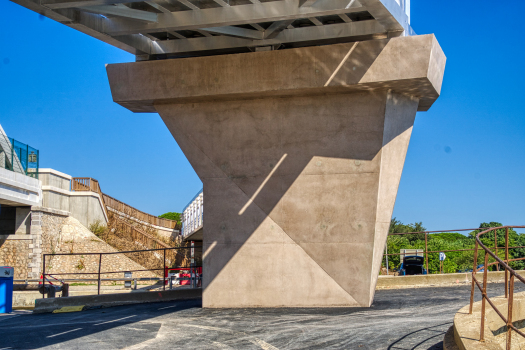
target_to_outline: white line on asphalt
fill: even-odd
[[[133,317],[137,316],[135,315],[131,315],[133,316],[129,316],[114,320],[104,322],[96,324],[94,324],[95,326],[105,324],[119,321]]]
[[[174,306],[171,306],[160,308],[157,310],[161,310],[170,308],[177,307],[177,305],[172,305]]]
[[[6,314],[6,316],[4,316],[0,317],[0,321],[1,321],[13,318],[21,315],[10,315]]]
[[[83,329],[82,328],[78,328],[76,329],[70,330],[68,331],[53,335],[49,336],[45,337],[47,338],[50,338],[62,335],[68,333],[79,330]]]

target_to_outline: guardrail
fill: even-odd
[[[97,281],[97,293],[99,296],[101,284],[104,280],[101,276],[104,274],[109,274],[122,273],[126,271],[103,271],[102,266],[102,256],[121,254],[147,253],[151,252],[155,255],[161,256],[163,261],[162,267],[145,269],[129,270],[125,272],[145,272],[162,271],[163,277],[158,279],[163,281],[163,289],[165,289],[167,279],[166,272],[168,268],[167,264],[168,260],[167,257],[176,255],[178,251],[197,248],[199,247],[191,246],[193,247],[186,247],[166,248],[142,250],[130,251],[124,251],[101,253],[69,253],[47,254],[43,254],[43,271],[41,281],[43,289],[44,291],[46,282],[50,277],[56,280],[61,281],[56,276],[87,275],[94,275],[99,276],[95,279],[89,279],[92,281]],[[47,257],[55,257],[58,256],[98,256],[98,272],[78,272],[56,273],[47,273],[46,266]],[[189,266],[172,266],[168,269],[181,269],[190,270],[192,275],[196,275],[196,270],[202,266],[191,265]],[[113,279],[104,279],[108,281]],[[175,262],[175,258],[171,261]],[[129,279],[133,280],[134,278]]]
[[[525,226],[503,226],[488,229],[477,234],[476,239],[474,258],[474,264],[472,274],[472,281],[469,314],[472,314],[473,308],[475,289],[476,285],[482,294],[481,318],[480,331],[480,341],[484,342],[485,315],[487,301],[506,325],[507,330],[506,335],[506,349],[511,350],[512,330],[523,337],[525,337],[525,334],[515,327],[512,322],[513,299],[514,291],[514,279],[516,278],[523,283],[525,283],[525,279],[515,272],[507,263],[511,261],[525,260],[524,258],[509,259],[509,228],[525,228]],[[502,313],[494,304],[487,295],[487,279],[488,267],[497,264],[505,269],[505,296],[508,300],[507,305],[507,317],[504,317]],[[505,229],[505,259],[503,260],[500,258],[481,242],[480,237],[485,234],[494,231],[495,241],[497,238],[497,230]],[[477,259],[478,247],[481,247],[485,252],[483,270],[483,284],[482,286],[475,276],[478,271],[477,266]],[[489,263],[489,256],[496,261]]]

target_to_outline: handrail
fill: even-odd
[[[161,218],[155,216],[141,211],[106,194],[102,192],[98,181],[92,178],[86,177],[76,177],[72,179],[71,186],[72,191],[91,191],[99,194],[103,203],[103,208],[108,218],[107,211],[107,207],[111,208],[117,211],[125,214],[151,225],[172,229],[176,228],[177,221]]]
[[[152,225],[173,229],[176,227],[177,221],[162,218],[146,213],[135,208],[106,194],[102,194],[104,203],[108,207],[125,214]]]
[[[510,261],[525,260],[525,258],[509,259],[508,251],[509,249],[509,228],[525,228],[525,226],[503,226],[490,228],[477,234],[476,239],[474,258],[474,265],[472,273],[472,280],[470,301],[469,314],[472,314],[474,301],[475,285],[481,291],[482,295],[480,341],[484,342],[485,310],[487,301],[506,325],[507,329],[506,340],[506,349],[511,350],[512,330],[525,338],[525,334],[515,327],[512,323],[513,297],[514,293],[514,277],[525,284],[525,279],[514,271],[508,264]],[[487,295],[487,285],[488,267],[495,264],[500,264],[505,270],[505,296],[508,300],[507,305],[507,318],[504,317]],[[494,230],[495,242],[497,242],[497,230],[505,229],[505,259],[503,260],[497,256],[497,243],[495,246],[495,253],[492,252],[490,248],[485,246],[479,237]],[[478,246],[480,246],[485,252],[483,270],[483,285],[480,284],[476,277],[478,270],[477,266]],[[489,264],[489,255],[497,261]]]
[[[42,290],[45,290],[46,280],[48,280],[47,276],[51,277],[55,280],[62,282],[61,280],[53,277],[54,276],[83,275],[97,275],[98,289],[97,294],[100,294],[101,284],[104,280],[110,280],[108,279],[103,279],[101,275],[122,273],[125,271],[102,271],[102,257],[107,255],[122,254],[130,254],[147,252],[151,252],[159,256],[159,259],[162,263],[162,267],[158,268],[150,268],[127,271],[130,272],[161,271],[162,276],[163,284],[163,288],[165,291],[166,285],[168,267],[166,263],[170,261],[167,259],[171,256],[176,256],[180,250],[186,251],[191,250],[193,251],[194,247],[165,247],[161,248],[144,250],[126,251],[99,253],[70,253],[48,254],[43,254],[43,270],[41,278]],[[98,256],[98,272],[77,272],[55,273],[51,274],[46,272],[46,257],[67,256],[74,256],[77,255],[93,255]],[[197,273],[202,267],[191,263],[190,266],[178,266],[177,268],[189,269],[192,276],[197,275]],[[195,278],[192,278],[193,288],[197,287]],[[45,294],[43,294],[43,298],[45,298]]]

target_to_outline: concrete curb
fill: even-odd
[[[458,285],[470,285],[472,281],[472,274],[470,273],[433,274],[427,275],[401,276],[379,276],[376,287],[376,290],[387,289],[396,289],[420,287],[447,286]],[[488,283],[505,283],[504,271],[490,271],[487,273],[488,277]],[[525,277],[525,271],[515,271],[520,275]],[[478,272],[477,275],[482,277],[482,272]]]
[[[454,336],[454,328],[455,327],[451,326],[446,333],[444,337],[443,344],[443,350],[460,350],[455,341]]]
[[[454,318],[454,340],[460,350],[501,350],[505,348],[506,334],[506,325],[487,302],[486,309],[484,331],[484,342],[480,342],[481,310],[482,301],[478,301],[473,304],[473,312],[469,315],[469,304],[460,309],[456,314]],[[524,320],[525,302],[525,292],[514,293],[513,316],[513,322]],[[507,303],[508,300],[503,296],[489,298],[499,310],[506,316],[508,308]],[[512,349],[522,349],[524,344],[525,340],[513,331],[512,342]]]
[[[37,299],[35,302],[35,308],[32,313],[51,313],[55,310],[65,307],[78,306],[84,306],[83,310],[97,308],[105,308],[114,306],[168,301],[198,299],[202,297],[202,289],[182,289],[180,290],[154,291],[150,292],[124,293],[114,294],[98,295],[80,296],[60,298]]]

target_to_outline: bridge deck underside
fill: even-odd
[[[144,0],[11,0],[25,7],[138,56],[137,60],[185,57],[276,49],[366,40],[414,34],[409,25],[409,1],[391,0]]]

